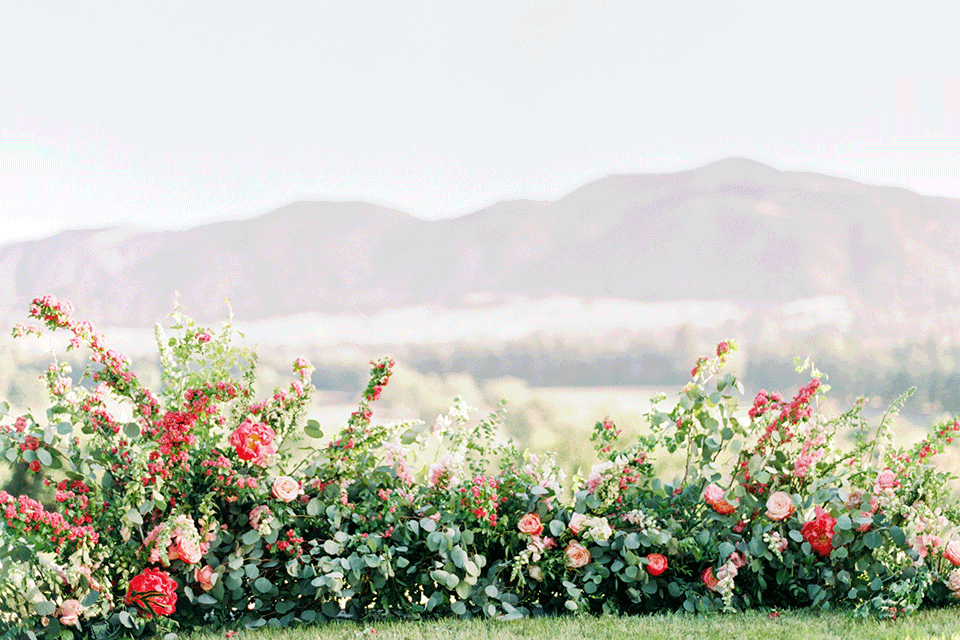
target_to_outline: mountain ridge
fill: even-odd
[[[0,246],[0,317],[9,323],[21,321],[31,298],[47,292],[68,299],[99,325],[147,327],[170,311],[176,290],[188,312],[205,321],[222,316],[224,298],[230,298],[237,317],[253,321],[304,313],[371,314],[418,305],[460,308],[479,298],[497,300],[567,296],[652,302],[679,300],[730,300],[759,313],[797,300],[840,296],[855,315],[851,329],[886,332],[890,337],[943,323],[942,332],[957,333],[950,320],[960,305],[960,200],[919,194],[895,187],[874,186],[821,174],[780,170],[749,159],[729,158],[689,170],[654,174],[613,174],[587,183],[556,200],[519,199],[499,202],[456,218],[428,221],[397,210],[368,203],[298,201],[249,219],[215,222],[179,231],[153,231],[123,227],[65,231],[51,237]]]

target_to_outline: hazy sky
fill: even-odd
[[[527,2],[378,0],[270,2],[0,0],[0,244],[72,228],[127,224],[169,229],[252,216],[297,199],[367,200],[428,218],[462,214],[507,198],[553,199],[606,174],[681,170],[737,154],[785,169],[811,170],[871,183],[901,186],[926,194],[960,197],[960,71],[955,17],[914,1],[889,11],[883,3],[829,2],[672,2],[533,0]]]

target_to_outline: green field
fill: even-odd
[[[350,640],[369,637],[386,640],[510,640],[518,638],[540,638],[554,640],[618,640],[626,638],[657,640],[705,639],[740,640],[805,640],[850,639],[877,640],[881,639],[948,640],[960,639],[960,609],[921,611],[909,617],[887,622],[856,619],[845,613],[783,612],[770,618],[771,612],[756,612],[707,616],[659,615],[644,617],[576,617],[527,619],[505,622],[477,620],[465,621],[384,622],[375,624],[336,623],[295,629],[241,631],[234,640]],[[225,636],[223,631],[190,634],[189,640],[220,640]]]

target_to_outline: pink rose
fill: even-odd
[[[575,513],[571,515],[569,524],[569,528],[575,535],[579,535],[581,531],[584,522],[587,518],[585,514],[581,513]]]
[[[262,423],[254,423],[247,418],[231,435],[230,443],[235,449],[239,458],[246,461],[251,461],[255,464],[265,466],[267,456],[275,455],[276,449],[272,443],[276,434],[272,428]]]
[[[718,485],[712,483],[705,488],[703,496],[705,501],[711,506],[723,500],[724,492]]]
[[[272,512],[269,507],[262,505],[258,505],[252,509],[249,515],[249,523],[252,529],[259,529],[260,525],[263,521],[269,521],[273,516]]]
[[[168,559],[172,561],[178,558],[187,564],[197,564],[202,558],[202,551],[197,543],[193,540],[182,536],[178,536],[168,549]]]
[[[207,565],[202,568],[195,569],[194,573],[194,577],[204,591],[210,591],[214,586],[216,579],[213,569],[210,565]]]
[[[536,536],[540,535],[543,531],[544,528],[538,514],[534,513],[528,513],[520,518],[517,526],[520,532],[531,535]]]
[[[791,496],[785,492],[781,491],[777,491],[770,495],[766,503],[767,510],[765,515],[770,519],[776,521],[782,520],[793,514],[795,510]]]
[[[300,495],[301,487],[300,482],[289,476],[279,476],[272,484],[271,493],[274,497],[282,502],[290,502],[296,499]]]
[[[953,565],[956,566],[960,566],[960,540],[956,539],[953,539],[947,543],[943,551],[943,557]]]
[[[75,626],[79,628],[79,615],[82,610],[82,605],[77,599],[68,599],[63,602],[60,608],[60,623],[66,626]]]
[[[571,568],[579,568],[585,566],[590,562],[591,558],[589,550],[577,541],[571,541],[565,550],[568,563]]]
[[[887,468],[879,473],[875,482],[875,487],[882,489],[890,488],[895,486],[897,482],[895,473],[891,469]]]

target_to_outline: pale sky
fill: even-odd
[[[510,198],[554,199],[605,174],[687,170],[727,156],[744,156],[783,169],[813,171],[960,199],[960,62],[955,15],[942,10],[946,3],[773,2],[642,2],[622,0],[438,1],[182,1],[0,0],[0,243],[48,235],[63,229],[122,225],[182,229],[211,221],[253,217],[294,200],[366,200],[428,219],[458,215]]]

